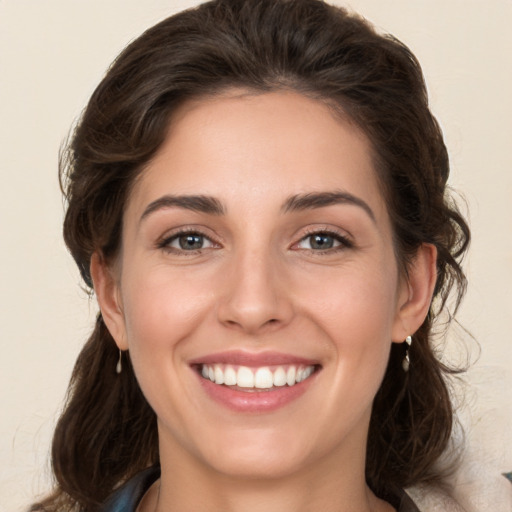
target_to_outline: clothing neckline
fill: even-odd
[[[161,472],[159,466],[154,466],[143,471],[137,474],[112,493],[100,509],[100,512],[135,512],[143,497],[152,484],[160,477]],[[391,493],[385,498],[398,512],[421,512],[403,489],[399,494]]]

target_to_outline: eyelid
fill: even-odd
[[[192,255],[204,250],[208,250],[212,248],[217,248],[221,246],[220,242],[215,237],[208,233],[207,230],[199,226],[190,225],[192,226],[181,226],[168,231],[157,240],[155,245],[157,249],[162,249],[177,254],[185,254]],[[188,235],[198,235],[209,241],[213,246],[194,250],[186,250],[175,247],[171,247],[170,244],[172,241],[176,240],[181,236],[185,236]]]
[[[313,227],[308,227],[300,236],[299,240],[293,244],[291,248],[297,250],[303,250],[318,254],[326,253],[330,252],[331,253],[341,250],[353,248],[355,244],[350,236],[346,232],[330,226],[317,226]],[[299,244],[308,238],[315,235],[321,235],[321,234],[333,237],[340,244],[334,247],[322,250],[323,249],[316,249],[299,248],[298,245]]]

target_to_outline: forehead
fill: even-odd
[[[373,162],[371,144],[359,128],[348,120],[344,119],[325,103],[291,92],[278,92],[255,94],[237,91],[219,96],[187,102],[174,112],[165,140],[157,154],[143,171],[133,190],[129,210],[140,209],[163,194],[203,194],[212,195],[229,202],[282,200],[284,196],[318,191],[341,190],[364,196],[378,210],[384,206]]]

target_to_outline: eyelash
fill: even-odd
[[[157,243],[157,248],[162,249],[167,252],[182,255],[195,255],[206,249],[209,249],[210,247],[205,248],[203,247],[196,249],[188,250],[181,248],[171,247],[171,243],[178,240],[180,237],[193,236],[200,237],[204,240],[208,240],[213,246],[218,246],[219,244],[212,240],[209,236],[197,229],[184,229],[164,238]]]
[[[297,242],[292,245],[292,249],[308,251],[316,255],[330,254],[349,249],[354,247],[353,242],[347,237],[336,231],[327,229],[311,229]],[[206,234],[197,229],[185,229],[165,237],[157,243],[157,248],[170,253],[181,255],[195,255],[203,251],[219,245]],[[213,247],[204,247],[188,250],[181,248],[171,247],[171,244],[176,241],[181,237],[196,236],[209,241]],[[339,245],[325,249],[300,248],[298,245],[315,236],[323,236],[333,238]]]
[[[302,249],[310,252],[316,255],[331,254],[348,249],[354,248],[354,243],[346,236],[334,230],[326,229],[310,229],[298,242],[293,245],[293,247],[297,247],[302,242],[315,236],[324,236],[333,238],[335,242],[339,242],[339,245],[325,249]],[[301,250],[299,247],[297,250]]]

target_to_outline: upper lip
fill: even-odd
[[[190,365],[209,364],[227,364],[240,366],[255,367],[283,365],[305,365],[307,366],[319,364],[318,360],[310,359],[290,354],[272,351],[253,353],[238,350],[236,351],[229,351],[213,353],[200,357],[194,359],[190,361]]]

